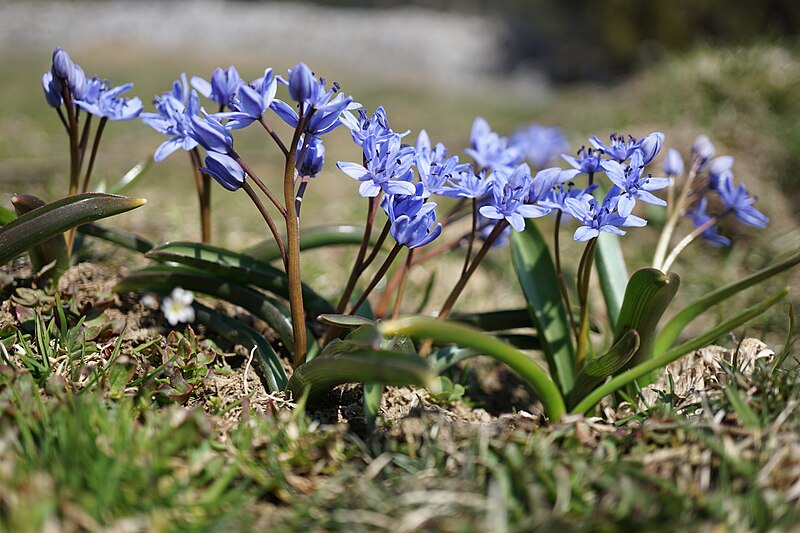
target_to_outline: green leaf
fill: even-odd
[[[755,412],[740,395],[737,389],[729,384],[725,384],[723,389],[729,402],[738,416],[743,426],[752,429],[759,429],[761,426],[758,416]]]
[[[655,342],[656,353],[668,350],[676,341],[683,329],[697,317],[705,311],[738,293],[797,265],[800,261],[800,250],[794,252],[786,259],[756,272],[711,292],[686,307],[676,314],[664,327]]]
[[[384,336],[393,335],[406,335],[418,339],[431,339],[438,344],[447,344],[451,343],[473,349],[477,352],[491,357],[507,365],[531,386],[541,399],[546,413],[551,421],[557,421],[566,410],[563,397],[557,385],[544,370],[524,353],[484,332],[459,324],[426,317],[410,317],[401,319],[382,322],[378,326],[379,330]]]
[[[128,250],[145,253],[153,248],[153,244],[140,236],[133,233],[117,229],[107,228],[94,224],[84,224],[77,229],[79,233],[97,238],[117,245]]]
[[[229,342],[243,345],[249,352],[255,347],[254,357],[265,376],[267,388],[272,392],[282,391],[286,388],[288,381],[279,358],[268,342],[254,329],[240,322],[215,311],[195,301],[193,305],[196,315],[196,321],[204,324],[211,330]]]
[[[161,245],[149,251],[145,256],[160,262],[173,262],[194,267],[221,279],[250,284],[264,289],[287,300],[289,295],[288,281],[284,272],[250,256],[233,252],[217,247],[198,243],[182,242],[173,242]],[[321,314],[334,312],[333,306],[309,287],[303,284],[303,293],[304,305],[308,313],[314,316]]]
[[[375,427],[380,408],[382,396],[385,386],[379,383],[364,383],[363,390],[363,397],[364,413],[369,431],[373,431]]]
[[[427,386],[433,377],[427,360],[417,355],[383,350],[364,350],[347,352],[329,356],[319,357],[298,367],[290,379],[287,387],[295,399],[301,398],[307,393],[310,404],[338,385],[357,382],[366,383],[378,383],[386,385],[410,385]]]
[[[655,331],[658,323],[677,292],[680,284],[680,279],[677,274],[671,273],[667,275],[654,268],[644,268],[635,272],[629,280],[615,331],[614,341],[615,345],[629,330],[636,330],[640,337],[639,348],[626,366],[627,368],[643,362],[651,357],[655,336]]]
[[[300,243],[301,251],[322,247],[342,245],[360,245],[363,239],[364,227],[353,225],[331,225],[306,228],[301,232]],[[245,254],[266,262],[280,259],[280,252],[274,240],[268,240],[257,244],[245,250]],[[374,245],[377,241],[377,236],[372,236],[370,243]]]
[[[29,251],[29,255],[32,267],[34,272],[39,272],[46,266],[52,263],[56,266],[51,272],[53,278],[58,278],[70,265],[70,259],[65,236],[61,233],[33,247]],[[14,195],[11,200],[16,212],[17,217],[47,205],[42,199],[32,195]]]
[[[174,287],[179,286],[185,289],[216,297],[242,307],[264,321],[273,329],[290,352],[294,350],[291,322],[287,314],[279,309],[277,302],[272,301],[264,294],[230,281],[222,281],[218,278],[199,271],[191,271],[181,267],[172,267],[165,265],[164,266],[145,269],[132,273],[118,283],[114,290],[118,292],[149,290],[164,293],[171,291]]]
[[[588,394],[598,386],[609,376],[619,371],[632,358],[639,347],[640,341],[638,333],[634,330],[629,330],[606,353],[588,362],[581,370],[576,378],[575,384],[569,396],[569,405],[575,405]]]
[[[649,374],[666,366],[684,355],[707,345],[719,337],[742,325],[763,313],[788,294],[788,289],[785,288],[756,305],[746,309],[729,319],[708,330],[702,334],[664,353],[659,354],[617,375],[590,393],[571,410],[572,413],[587,413],[606,396],[635,381]]]
[[[0,207],[0,226],[5,225],[12,221],[16,218],[16,214],[13,211],[1,206]]]
[[[347,328],[353,328],[368,325],[375,325],[375,320],[355,315],[333,314],[322,314],[317,317],[319,322],[323,324],[337,326]]]
[[[615,328],[618,320],[628,280],[628,274],[620,243],[619,236],[608,233],[601,233],[598,238],[595,254],[595,263],[601,288],[605,302],[611,329]]]
[[[790,302],[788,312],[788,321],[787,336],[785,340],[783,348],[780,353],[775,358],[771,368],[771,372],[773,375],[781,369],[785,361],[791,353],[792,346],[796,342],[798,338],[795,334],[795,316],[794,307]]]
[[[530,223],[523,232],[512,232],[512,259],[519,281],[528,304],[528,310],[535,326],[552,376],[564,394],[571,389],[574,381],[575,365],[575,353],[572,343],[571,328],[560,290],[555,268],[546,241],[534,224]]]
[[[85,193],[72,196],[47,204],[20,217],[0,228],[0,264],[4,264],[23,252],[76,226],[125,212],[145,204],[147,200],[97,193]]]

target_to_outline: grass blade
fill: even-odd
[[[530,315],[537,330],[540,341],[553,378],[563,393],[570,391],[574,383],[575,363],[575,354],[572,342],[570,325],[559,287],[555,268],[546,241],[534,224],[527,224],[523,232],[512,232],[512,259],[521,286],[526,298]]]
[[[664,327],[655,342],[655,349],[660,352],[668,350],[676,341],[682,330],[698,316],[710,308],[724,301],[737,293],[793,267],[800,263],[800,249],[786,259],[709,293],[686,307],[674,316]]]
[[[153,158],[149,156],[142,160],[129,170],[126,174],[122,176],[118,182],[109,187],[109,192],[113,194],[122,194],[149,170],[153,163]]]

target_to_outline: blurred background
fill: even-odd
[[[762,234],[732,226],[731,232],[742,236],[731,249],[717,250],[699,244],[677,269],[681,273],[704,269],[696,281],[697,293],[760,267],[800,245],[797,210],[800,161],[800,4],[792,0],[676,0],[669,2],[562,0],[417,0],[409,2],[362,0],[303,2],[224,1],[0,2],[0,199],[6,206],[12,192],[37,193],[50,201],[66,193],[67,141],[55,112],[45,104],[40,81],[55,46],[63,46],[89,75],[97,74],[117,85],[130,81],[146,105],[184,72],[208,79],[216,66],[235,65],[245,80],[256,79],[267,66],[281,72],[304,60],[317,74],[336,81],[370,111],[383,104],[395,131],[411,130],[411,140],[423,128],[457,154],[467,145],[473,117],[484,116],[499,133],[508,134],[532,122],[561,127],[576,152],[591,134],[606,140],[612,131],[641,136],[656,130],[666,133],[666,147],[677,147],[687,158],[693,137],[703,132],[712,139],[719,153],[735,156],[735,177],[761,198],[758,205],[773,221]],[[178,152],[150,170],[128,194],[149,198],[148,206],[111,221],[155,240],[198,239],[196,204],[188,158]],[[363,210],[354,183],[336,169],[335,160],[354,161],[361,156],[345,131],[336,131],[327,140],[327,165],[304,201],[304,226],[330,221],[360,222]],[[163,138],[137,121],[110,124],[104,136],[94,183],[114,181],[139,161],[149,157]],[[237,249],[255,243],[265,235],[260,219],[241,196],[219,189],[214,191],[214,242]],[[237,149],[266,180],[279,171],[280,159],[260,131],[245,131],[237,137]],[[624,243],[632,269],[647,263],[656,231],[641,230],[632,237],[643,244]],[[499,254],[492,274],[472,291],[465,304],[487,301],[482,296],[507,270],[507,256]],[[342,273],[306,262],[303,266],[333,284]],[[518,298],[512,287],[500,290],[498,298]]]

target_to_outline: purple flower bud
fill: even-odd
[[[86,96],[88,83],[87,78],[82,68],[78,64],[74,65],[70,76],[68,82],[70,89],[75,100],[81,100]]]
[[[229,191],[236,191],[243,185],[245,178],[245,173],[239,164],[232,158],[224,154],[209,151],[205,159],[206,167],[199,170],[209,175]]]
[[[668,176],[679,176],[683,174],[684,170],[684,162],[679,151],[674,148],[670,148],[667,152],[664,160],[663,167],[664,173]]]
[[[305,64],[301,62],[292,69],[289,79],[289,92],[292,99],[298,102],[304,102],[313,96],[317,83],[312,72]]]
[[[649,164],[660,151],[664,140],[664,134],[660,132],[655,132],[646,136],[641,142],[640,149],[643,156],[642,164],[645,165]]]
[[[715,149],[709,138],[705,135],[701,134],[696,137],[692,146],[692,153],[704,162],[715,156]]]
[[[52,71],[54,76],[62,81],[67,79],[71,76],[74,65],[68,53],[60,47],[54,49],[52,60]]]
[[[42,80],[42,84],[48,105],[54,108],[58,108],[62,104],[61,85],[57,78],[54,77],[51,71],[49,71],[44,73]]]
[[[731,172],[732,166],[734,161],[732,156],[720,156],[710,161],[708,167],[709,178],[708,185],[710,189],[715,190],[718,188],[720,177],[727,172]]]
[[[300,158],[303,154],[303,143],[299,143],[297,157],[297,167],[298,171],[301,176],[315,177],[322,169],[324,162],[325,148],[320,137],[311,137],[301,162]]]

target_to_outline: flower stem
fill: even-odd
[[[93,115],[87,113],[87,116],[80,139],[79,144],[80,161],[79,166],[82,167],[87,145],[90,132],[92,119]],[[86,193],[86,188],[81,191]]]
[[[578,273],[579,300],[580,302],[580,319],[576,355],[576,372],[579,372],[584,366],[588,349],[589,335],[589,322],[588,318],[589,310],[588,294],[595,249],[596,247],[597,238],[595,237],[588,242],[584,250],[580,263]]]
[[[62,96],[67,112],[69,127],[70,165],[70,174],[69,195],[73,195],[78,192],[80,165],[80,156],[78,132],[78,110],[73,104],[71,92],[65,83],[63,88],[63,92]]]
[[[108,121],[108,117],[102,117],[98,125],[95,135],[86,172],[81,189],[81,192],[87,192],[88,190],[89,183],[100,144],[101,137],[103,133],[105,126]],[[85,127],[87,130],[91,119],[91,115],[88,115]],[[85,149],[85,140],[82,139],[81,143]]]
[[[570,301],[569,293],[566,286],[561,260],[560,245],[560,229],[563,213],[560,209],[557,211],[554,229],[554,250],[556,273],[565,308],[569,322],[577,343],[578,339],[578,329],[574,317]]]
[[[277,134],[262,115],[259,119],[259,122],[265,130],[272,138],[283,153],[284,157],[288,156],[288,150],[280,138]]]
[[[400,285],[397,291],[391,319],[396,319],[399,315],[400,309],[400,305],[402,301],[408,279],[412,261],[414,253],[414,249],[409,249],[406,260],[401,270],[402,274]]]
[[[300,216],[300,212],[303,198],[310,180],[309,176],[302,176],[300,185],[299,185],[295,199],[295,207],[298,217]]]
[[[268,188],[264,183],[241,158],[237,153],[233,152],[230,155],[253,180],[259,188],[268,198],[278,210],[285,219],[287,216],[287,208],[284,207],[279,200]],[[285,173],[291,171],[293,180],[294,168],[287,170],[285,168]],[[291,201],[293,205],[294,198],[294,194],[292,193]]]
[[[353,315],[364,303],[367,299],[369,295],[374,289],[386,273],[402,248],[402,244],[396,244],[389,253],[383,263],[375,274],[367,287],[353,306],[348,314]]]
[[[681,240],[672,250],[663,263],[662,271],[666,273],[680,253],[700,235],[709,228],[716,224],[723,215],[718,216],[720,217],[712,217],[704,223],[699,226]]]
[[[698,173],[701,161],[699,157],[695,156],[686,181],[666,223],[659,238],[653,260],[653,267],[663,271],[664,267],[663,265],[669,244],[680,217],[684,209],[686,201],[691,191],[692,184]]]
[[[201,239],[203,243],[209,243],[211,234],[210,211],[210,183],[204,178],[208,177],[200,172],[201,160],[199,151],[196,146],[189,153],[194,175],[200,211]]]
[[[358,279],[360,275],[363,271],[362,264],[366,255],[371,235],[378,203],[378,197],[371,197],[368,204],[367,215],[363,237],[352,269],[344,290],[336,307],[336,313],[340,314],[344,312],[347,306]]]
[[[472,212],[472,221],[471,230],[469,234],[469,238],[465,258],[465,260],[461,273],[462,277],[468,268],[472,253],[475,238],[477,231],[478,216],[477,205],[477,199],[473,198],[471,202]]]
[[[271,216],[267,210],[261,199],[249,183],[245,181],[242,186],[242,187],[251,199],[256,207],[263,217],[275,239],[285,268],[286,270],[288,261],[285,246],[278,230]]]

